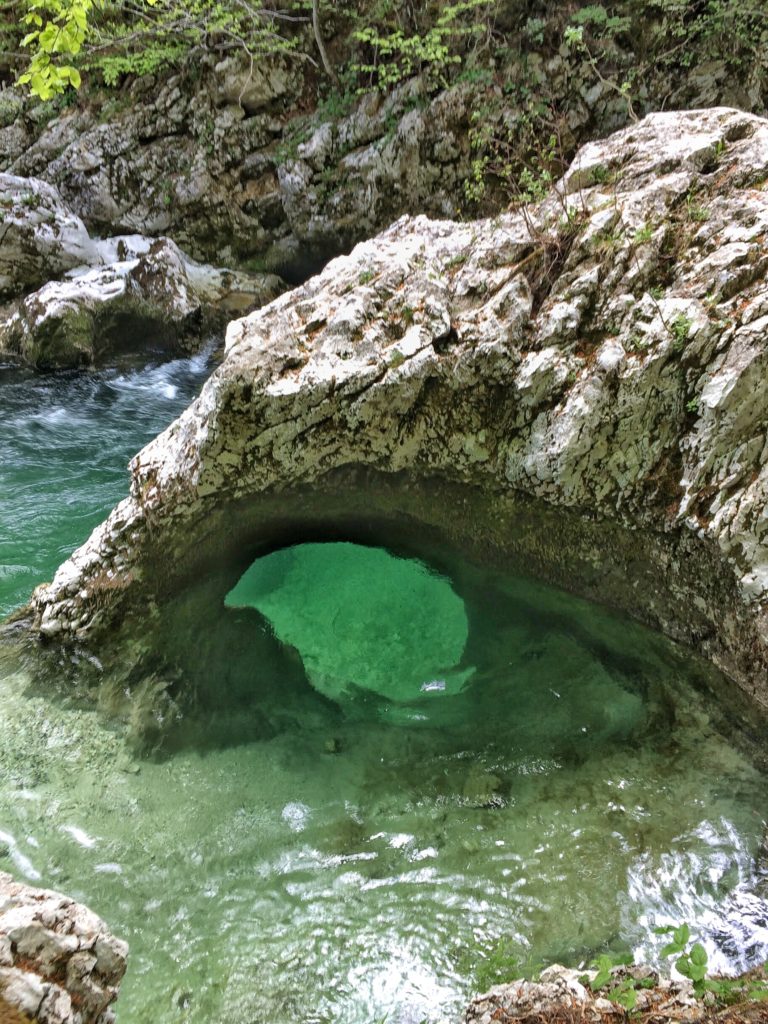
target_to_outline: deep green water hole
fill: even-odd
[[[195,669],[218,704],[191,723],[170,755],[137,762],[95,712],[29,694],[21,672],[0,679],[0,868],[84,899],[131,943],[130,969],[117,1007],[119,1024],[341,1022],[456,1020],[483,964],[500,944],[522,963],[581,961],[608,947],[654,955],[649,926],[688,920],[702,934],[717,966],[735,968],[768,955],[768,915],[756,857],[768,805],[767,782],[733,734],[734,718],[715,675],[652,633],[606,611],[536,583],[468,563],[454,551],[432,550],[412,562],[380,548],[312,544],[276,552],[255,565],[206,621],[192,624],[176,646],[210,654]],[[208,369],[203,358],[141,370],[43,378],[0,370],[0,607],[7,612],[59,563],[125,491],[125,460],[188,403]],[[200,645],[206,630],[222,642]]]

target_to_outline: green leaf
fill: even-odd
[[[631,1011],[635,1008],[637,1001],[637,993],[634,988],[628,988],[620,994],[617,1000],[627,1011]]]
[[[681,975],[687,978],[691,978],[691,967],[689,958],[686,956],[681,956],[675,963],[675,967]]]
[[[686,922],[674,929],[673,935],[674,939],[682,948],[686,946],[690,938],[690,929]]]
[[[695,982],[703,982],[706,976],[706,965],[700,965],[689,963],[689,978]]]
[[[691,962],[696,965],[706,967],[708,961],[708,957],[705,948],[699,943],[697,943],[692,946],[690,953]]]
[[[682,947],[675,942],[670,942],[663,947],[660,954],[663,957],[667,957],[676,955],[682,952]]]

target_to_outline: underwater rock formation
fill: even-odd
[[[15,882],[10,875],[0,872],[0,1020],[39,1022],[43,1024],[108,1024],[115,1019],[110,1007],[116,998],[126,966],[127,944],[112,935],[102,920],[84,906],[63,895]]]
[[[463,224],[406,218],[270,305],[229,326],[225,360],[187,411],[131,461],[131,493],[46,585],[39,587],[25,613],[33,635],[55,643],[80,642],[102,657],[120,649],[138,618],[143,622],[211,564],[230,566],[230,587],[258,552],[325,528],[348,534],[357,521],[402,519],[435,529],[478,556],[501,560],[629,612],[707,655],[759,702],[768,705],[768,290],[765,239],[768,228],[768,120],[721,108],[681,113],[660,113],[581,150],[564,178],[543,202],[482,222]]]
[[[275,275],[254,275],[198,264],[186,257],[172,240],[134,235],[97,240],[90,237],[82,221],[67,208],[53,187],[36,179],[26,179],[0,174],[0,208],[3,214],[2,252],[0,262],[0,298],[24,297],[0,311],[0,351],[42,369],[87,365],[121,350],[151,347],[193,349],[212,321],[246,311],[273,299],[284,287]]]

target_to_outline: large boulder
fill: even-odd
[[[437,528],[471,552],[501,560],[620,607],[703,652],[763,704],[768,704],[768,286],[764,240],[768,225],[768,121],[728,109],[659,114],[582,150],[554,192],[543,202],[482,223],[460,224],[407,218],[333,263],[304,286],[228,327],[226,358],[187,411],[131,461],[131,494],[33,597],[26,620],[33,634],[54,643],[78,642],[105,656],[123,651],[129,634],[151,635],[151,618],[212,565],[225,568],[225,594],[258,551],[323,531],[352,538],[363,523],[394,521]]]
[[[119,986],[126,969],[127,944],[113,936],[103,921],[86,907],[61,894],[16,883],[9,874],[0,872],[0,1020],[49,1024],[109,1024],[115,1019],[111,1005],[117,997]]]
[[[18,177],[10,174],[0,174],[0,301],[33,289],[75,267],[90,263],[94,257],[94,245],[82,220],[67,207],[55,187],[39,179]]]
[[[0,352],[42,369],[89,365],[127,349],[137,351],[159,349],[185,350],[195,347],[213,323],[264,304],[282,291],[282,282],[275,275],[238,272],[195,263],[168,238],[152,239],[141,235],[121,236],[101,240],[90,237],[82,221],[68,210],[54,189],[42,181],[0,175],[0,208],[6,208],[6,233],[2,251],[8,262],[0,264],[0,297],[24,296],[0,310]]]

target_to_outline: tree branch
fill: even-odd
[[[312,24],[314,36],[324,69],[335,85],[338,86],[339,82],[338,76],[334,68],[329,59],[323,38],[321,33],[319,11],[319,0],[312,0]]]

